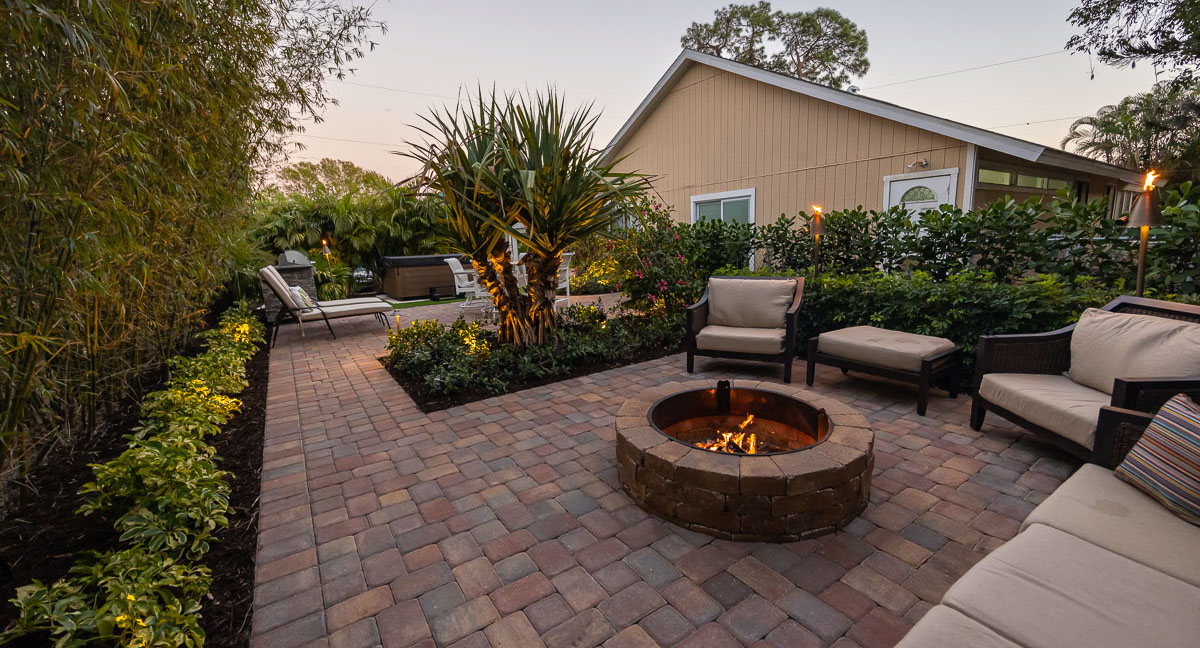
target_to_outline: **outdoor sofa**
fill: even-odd
[[[687,309],[686,366],[689,373],[693,373],[695,356],[778,362],[784,364],[784,383],[790,382],[795,351],[795,339],[799,307],[803,296],[804,277],[712,277],[699,301]]]
[[[1118,478],[1113,471],[1095,464],[1085,464],[1027,517],[1017,535],[967,571],[906,635],[896,648],[1079,648],[1178,647],[1200,645],[1200,529],[1134,486]],[[1125,453],[1112,457],[1119,464]]]
[[[300,327],[303,337],[303,323],[309,321],[324,321],[332,337],[336,338],[329,320],[364,315],[372,315],[385,326],[390,329],[390,323],[385,315],[393,312],[393,305],[377,297],[366,297],[327,301],[315,301],[311,306],[300,303],[297,297],[273,266],[267,266],[259,270],[259,276],[272,291],[283,305],[272,324],[271,339],[271,347],[275,342],[279,326],[289,321],[295,321]]]
[[[1200,400],[1200,307],[1123,295],[1099,309],[1088,309],[1077,323],[1049,333],[982,336],[979,341],[970,426],[980,431],[987,411],[993,412],[1083,459],[1112,468],[1131,446],[1128,421],[1149,421],[1149,415],[1179,392]]]

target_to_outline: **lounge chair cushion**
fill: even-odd
[[[389,313],[393,310],[392,306],[379,299],[377,304],[368,303],[358,304],[346,304],[324,308],[302,311],[298,313],[298,318],[302,321],[308,321],[339,318],[376,313]]]
[[[983,376],[978,392],[982,398],[1032,423],[1047,429],[1088,449],[1093,448],[1096,424],[1101,406],[1110,405],[1111,395],[1077,383],[1065,375],[1043,374],[990,373]]]
[[[299,310],[305,307],[297,303],[294,295],[278,273],[272,266],[267,266],[259,270],[259,275],[262,280],[268,284],[276,296],[287,309],[293,311]]]
[[[1193,646],[1200,633],[1200,614],[1196,614],[1199,588],[1051,527],[1034,524],[982,560],[946,591],[942,602],[1019,645],[1031,648],[1060,648],[1067,645],[1094,648],[1127,648],[1131,646]]]
[[[1080,538],[1107,550],[1200,587],[1200,528],[1185,522],[1142,492],[1117,478],[1112,471],[1093,464],[1085,464],[1025,518],[1024,527],[1039,524],[1052,527]]]
[[[937,605],[930,609],[896,646],[896,648],[948,648],[959,647],[982,648],[1021,648],[1020,646],[1003,637],[971,618],[952,608],[942,605]]]
[[[783,351],[786,329],[780,328],[771,329],[765,328],[746,328],[712,325],[703,328],[696,336],[696,347],[703,350],[769,355],[776,355]]]
[[[797,282],[792,279],[773,280],[763,279],[714,278],[709,281],[708,314],[708,323],[723,327],[777,329],[786,327],[786,314],[795,297]]]
[[[1184,520],[1195,525],[1200,525],[1200,407],[1185,394],[1177,394],[1161,407],[1139,439],[1115,471],[1117,477],[1141,490]],[[1200,544],[1194,553],[1200,556]]]
[[[1111,395],[1115,378],[1178,377],[1200,376],[1200,324],[1147,315],[1117,313],[1088,308],[1075,326],[1070,342],[1071,360],[1069,376],[1077,382]]]
[[[906,371],[920,372],[923,359],[951,350],[956,346],[948,339],[879,328],[871,326],[856,326],[820,334],[817,349],[822,353],[849,360]]]

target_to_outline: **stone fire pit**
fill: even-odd
[[[625,492],[646,511],[691,530],[730,540],[786,542],[818,536],[840,529],[865,509],[870,491],[874,436],[864,416],[845,404],[798,387],[751,381],[736,381],[731,392],[719,395],[713,380],[669,383],[646,391],[620,408],[616,426],[616,452],[619,479]],[[724,431],[756,432],[758,454],[745,454],[739,446],[730,453],[702,449],[694,444],[712,433],[715,425]],[[739,429],[748,413],[755,413],[757,420]]]

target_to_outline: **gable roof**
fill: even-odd
[[[1129,183],[1141,184],[1141,173],[1096,160],[903,107],[892,103],[837,89],[693,50],[684,49],[606,147],[606,154],[611,155],[620,149],[663,99],[676,80],[694,64],[701,64],[807,96],[876,116],[943,135],[1031,162],[1038,162],[1093,174],[1119,178]]]

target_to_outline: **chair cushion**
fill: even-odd
[[[1066,376],[1055,374],[1018,374],[991,373],[984,375],[977,393],[986,400],[1030,422],[1045,428],[1091,450],[1094,444],[1095,430],[1101,407],[1110,404],[1111,398],[1109,394],[1076,383]]]
[[[1162,377],[1200,377],[1200,324],[1147,315],[1117,313],[1088,308],[1081,317],[1072,334],[1070,344],[1071,360],[1069,376],[1077,382],[1111,395],[1115,378]]]
[[[712,325],[704,327],[697,335],[696,340],[697,348],[703,350],[748,353],[752,354],[775,355],[782,352],[787,329],[746,328]]]
[[[278,272],[271,266],[267,266],[259,270],[259,275],[262,280],[268,284],[276,296],[287,309],[293,311],[300,310],[306,307],[297,302],[294,294],[290,291],[288,286],[282,279]]]
[[[786,327],[786,314],[795,296],[797,282],[793,279],[747,279],[716,277],[709,280],[708,323],[728,327],[777,329]]]
[[[358,304],[344,304],[317,310],[305,311],[298,314],[299,320],[304,321],[321,320],[325,318],[331,319],[376,313],[389,313],[394,310],[392,306],[379,299],[377,304],[368,303]],[[323,311],[325,317],[321,316]]]
[[[1186,522],[1134,487],[1119,480],[1112,471],[1092,464],[1085,464],[1025,518],[1024,526],[1042,524],[1073,535],[1105,549],[1200,587],[1200,528]],[[1181,547],[1192,547],[1191,551],[1180,551]]]
[[[954,349],[955,345],[952,341],[942,338],[890,330],[869,326],[857,326],[819,334],[818,350],[823,353],[850,360],[906,371],[920,372],[922,359]]]
[[[1060,648],[1066,646],[1097,648],[1127,648],[1133,646],[1192,646],[1200,632],[1200,614],[1196,614],[1200,589],[1191,585],[1051,527],[1034,524],[976,564],[945,593],[942,602],[1021,646],[1032,648]]]
[[[1200,525],[1200,407],[1187,396],[1180,393],[1169,400],[1156,414],[1140,438],[1115,471],[1117,477],[1141,490],[1183,519],[1195,525]],[[1200,557],[1200,543],[1192,551]]]
[[[959,647],[982,648],[1020,648],[1020,646],[1005,638],[960,612],[944,605],[937,605],[930,609],[904,637],[895,648],[946,648]]]

